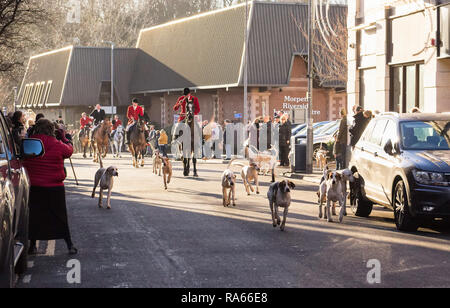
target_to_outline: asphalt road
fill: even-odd
[[[342,224],[319,221],[315,184],[296,180],[297,187],[292,196],[293,201],[288,218],[285,233],[273,228],[266,194],[270,179],[263,176],[260,195],[246,196],[241,179],[237,182],[237,208],[223,208],[221,198],[220,176],[226,165],[201,162],[199,166],[200,179],[183,178],[181,163],[174,163],[174,179],[165,193],[161,177],[153,175],[149,158],[144,169],[134,169],[127,157],[119,160],[105,159],[105,166],[116,165],[120,172],[115,184],[111,211],[97,208],[97,199],[90,199],[94,174],[98,167],[89,160],[73,158],[80,185],[76,187],[71,169],[66,183],[70,225],[74,241],[80,252],[73,258],[68,255],[63,241],[39,242],[39,256],[30,258],[28,272],[18,280],[18,287],[191,287],[197,288],[232,287],[270,288],[287,287],[450,287],[450,230],[438,223],[411,235],[395,231],[392,212],[377,207],[368,220],[349,215]],[[81,267],[81,284],[67,283],[67,261],[77,259]],[[379,260],[381,267],[381,284],[369,284],[366,278],[370,269],[366,266],[370,260]],[[237,173],[240,167],[234,167]]]

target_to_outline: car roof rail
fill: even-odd
[[[399,113],[395,112],[384,112],[379,115],[386,116],[384,115],[389,115],[397,117],[399,117]]]

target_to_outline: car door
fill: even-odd
[[[373,131],[375,123],[375,121],[371,121],[358,142],[352,152],[352,166],[356,166],[359,173],[363,181],[365,187],[365,183],[370,179],[370,170],[369,166],[370,162],[370,157],[367,152],[367,149],[369,145],[369,141]]]
[[[25,170],[22,165],[19,159],[20,147],[13,140],[12,134],[3,117],[0,117],[0,124],[3,129],[4,145],[8,162],[9,160],[9,176],[14,192],[14,196],[15,204],[14,204],[16,223],[14,224],[17,228],[22,212],[21,214],[22,207],[21,204],[24,197],[28,197],[24,189],[28,185],[23,185],[22,181],[26,181],[25,177]]]
[[[366,171],[367,175],[365,179],[365,184],[366,194],[374,201],[378,201],[380,194],[380,165],[379,154],[381,151],[381,143],[383,136],[387,123],[388,119],[371,120],[374,121],[372,133],[365,143],[364,153],[365,157]]]
[[[12,198],[11,194],[12,186],[9,180],[9,163],[7,157],[7,153],[4,141],[4,137],[2,133],[2,128],[0,124],[0,226],[2,226],[0,229],[0,265],[2,265],[5,260],[7,251],[8,240],[9,240],[8,234],[4,234],[5,232],[3,227],[9,218],[5,214],[9,211],[10,213],[12,209],[6,208],[13,205],[9,202]]]

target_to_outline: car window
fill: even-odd
[[[395,122],[393,121],[388,121],[382,140],[382,146],[386,145],[387,141],[390,140],[393,144],[397,142],[398,142],[398,135],[397,126]]]
[[[367,128],[365,130],[361,138],[361,140],[365,141],[369,141],[371,137],[374,127],[374,126],[376,123],[376,121],[372,120],[369,124]]]
[[[450,121],[412,121],[410,122],[405,122],[401,123],[401,133],[402,137],[401,139],[404,150],[450,150]]]
[[[0,160],[2,160],[6,159],[5,145],[4,144],[2,135],[0,132]]]
[[[386,126],[387,125],[387,121],[386,119],[382,119],[377,121],[373,129],[373,131],[369,140],[370,143],[374,145],[381,146],[381,144]]]
[[[13,158],[14,153],[11,152],[11,150],[14,151],[14,149],[17,153],[19,152],[18,148],[14,148],[17,146],[13,140],[10,130],[9,130],[7,125],[3,118],[0,115],[0,130],[3,130],[4,136],[3,134],[4,150],[5,150],[9,160]]]

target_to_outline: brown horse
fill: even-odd
[[[88,149],[89,149],[90,155],[91,158],[92,156],[92,149],[90,137],[90,126],[86,125],[79,133],[79,142],[81,149],[80,149],[83,154],[83,158],[86,158],[87,156],[86,154]]]
[[[112,125],[109,119],[107,118],[94,130],[91,144],[94,151],[94,162],[99,162],[99,156],[106,157],[108,151],[109,143],[109,137],[112,130]]]
[[[145,136],[145,124],[143,120],[139,119],[134,126],[130,127],[130,144],[128,145],[130,153],[131,153],[133,161],[133,166],[139,169],[139,166],[144,167],[144,154],[143,154],[146,149],[147,144]],[[142,162],[139,164],[139,160]]]

